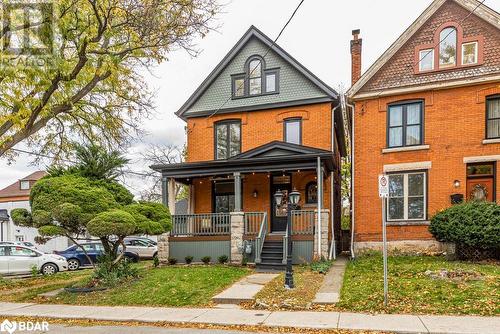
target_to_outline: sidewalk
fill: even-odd
[[[54,318],[87,319],[117,321],[158,322],[183,323],[195,323],[225,325],[247,325],[254,326],[306,328],[321,329],[340,329],[386,331],[401,333],[477,334],[500,334],[500,317],[450,316],[385,315],[373,315],[337,312],[276,312],[253,310],[229,309],[165,308],[145,307],[122,307],[58,305],[19,303],[0,303],[0,319],[3,317],[28,316]]]

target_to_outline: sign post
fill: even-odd
[[[383,259],[384,281],[384,306],[387,306],[388,300],[388,275],[387,252],[387,247],[386,224],[386,200],[389,196],[389,187],[388,176],[384,174],[379,174],[378,179],[379,197],[381,198],[382,204],[382,227],[383,249]]]

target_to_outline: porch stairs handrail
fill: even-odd
[[[262,221],[260,227],[259,232],[255,240],[255,263],[261,263],[261,255],[267,233],[267,212],[265,212],[262,218]]]

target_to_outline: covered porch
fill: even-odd
[[[339,165],[331,151],[280,142],[273,142],[235,156],[230,159],[157,166],[152,166],[163,174],[163,202],[168,205],[173,215],[173,228],[169,236],[168,254],[181,262],[186,251],[195,257],[211,256],[214,262],[219,255],[227,255],[233,263],[244,261],[259,263],[263,261],[262,254],[268,248],[270,254],[263,254],[276,260],[280,257],[286,258],[286,246],[280,252],[275,248],[286,243],[286,230],[287,210],[286,205],[277,206],[272,195],[279,190],[287,196],[295,188],[301,195],[299,207],[291,212],[292,222],[292,233],[294,263],[309,262],[315,257],[329,257],[335,253],[336,243],[340,226],[340,181],[338,173]],[[175,213],[175,184],[187,185],[189,192],[187,213]]]

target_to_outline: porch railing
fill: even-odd
[[[207,214],[193,214],[173,215],[173,226],[171,234],[173,236],[201,236],[224,235],[230,235],[230,217],[229,213],[209,213]]]
[[[244,231],[245,235],[257,235],[259,232],[263,218],[266,213],[262,212],[245,212],[244,215]]]
[[[259,231],[257,236],[255,240],[255,263],[261,263],[261,255],[267,232],[267,213],[262,214],[262,222],[261,220]]]
[[[314,234],[315,218],[315,211],[311,210],[294,210],[291,212],[292,226],[292,235],[310,235]]]

